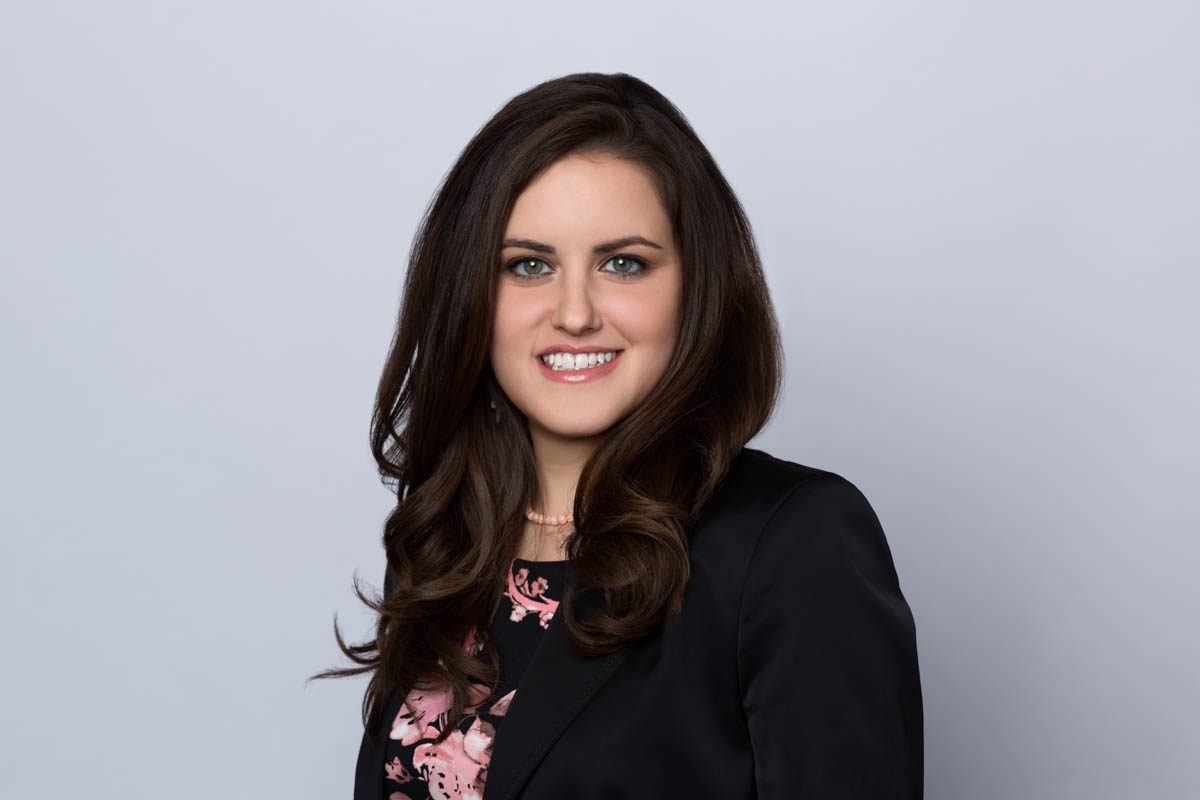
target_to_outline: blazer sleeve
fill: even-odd
[[[757,796],[763,800],[786,798],[832,800],[871,798],[914,800],[923,796],[923,714],[914,618],[901,591],[886,537],[870,504],[854,484],[832,472],[803,481],[785,497],[761,532],[750,561],[739,615],[738,666],[742,700],[752,745]]]

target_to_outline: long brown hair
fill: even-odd
[[[363,722],[373,742],[389,697],[432,685],[450,687],[454,699],[440,740],[454,730],[477,695],[469,689],[478,680],[495,689],[498,658],[485,632],[500,599],[500,584],[522,540],[525,506],[539,496],[538,478],[526,418],[502,393],[489,364],[489,347],[502,238],[516,198],[548,165],[576,153],[610,153],[642,166],[650,176],[674,230],[683,268],[683,292],[676,352],[656,387],[636,410],[614,424],[582,470],[573,507],[575,529],[564,543],[572,574],[559,610],[569,644],[581,653],[600,655],[652,632],[680,610],[689,576],[688,538],[704,505],[726,476],[733,459],[772,415],[783,377],[779,334],[752,231],[739,200],[683,114],[657,90],[629,74],[578,73],[546,81],[512,98],[467,143],[423,215],[412,247],[395,332],[378,387],[371,425],[371,447],[383,482],[398,495],[382,536],[387,562],[384,597],[367,597],[354,579],[354,593],[379,616],[373,641],[348,646],[333,621],[338,646],[358,667],[326,670],[313,679],[372,673],[363,701]],[[602,594],[607,608],[585,618],[576,613],[576,596],[586,587]],[[480,630],[490,664],[463,642]]]

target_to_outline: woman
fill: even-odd
[[[881,526],[863,494],[842,476],[745,447],[773,412],[783,373],[777,328],[750,226],[736,197],[683,115],[657,91],[631,76],[587,73],[550,80],[510,100],[467,144],[426,213],[412,251],[397,329],[381,380],[373,423],[373,454],[399,499],[382,536],[388,562],[381,601],[356,592],[379,616],[374,641],[341,648],[359,667],[321,673],[321,677],[369,673],[355,800],[439,798],[918,798],[923,792],[923,722],[914,625]]]

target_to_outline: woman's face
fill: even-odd
[[[666,368],[676,343],[682,284],[682,270],[672,228],[648,175],[637,165],[610,155],[572,155],[553,164],[519,195],[507,224],[501,255],[490,358],[493,370],[506,396],[527,416],[534,438],[578,438],[598,435],[629,414],[652,390]],[[586,363],[563,363],[570,347],[599,351]],[[557,364],[543,365],[543,353],[560,353]]]

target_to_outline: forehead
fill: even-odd
[[[595,240],[640,233],[656,241],[670,240],[671,227],[651,178],[640,165],[608,155],[572,155],[552,164],[517,196],[504,236],[536,238],[552,244],[576,241],[590,247]]]

